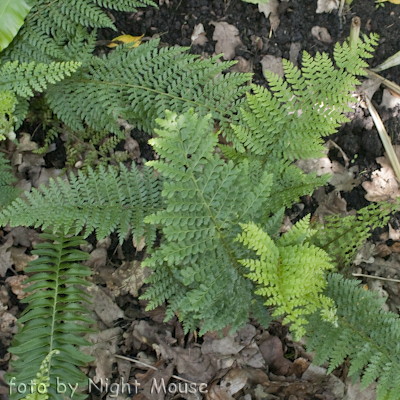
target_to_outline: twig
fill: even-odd
[[[115,357],[139,364],[140,364],[148,368],[152,369],[156,371],[160,371],[159,369],[143,362],[135,359],[119,355],[115,355]],[[172,375],[172,378],[185,382],[191,384],[198,385],[198,383],[187,380],[176,375]]]
[[[399,282],[400,284],[400,280],[393,279],[389,278],[385,278],[377,276],[368,275],[364,274],[354,273],[351,275],[358,277],[363,277],[375,279],[381,280],[395,282]]]
[[[400,86],[393,82],[372,71],[365,68],[365,70],[368,74],[370,76],[374,78],[380,79],[382,84],[384,85],[393,91],[400,95]]]

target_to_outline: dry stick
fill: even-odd
[[[152,369],[156,371],[160,371],[159,369],[143,362],[135,359],[119,355],[115,355],[115,357],[139,364],[140,364],[148,368]],[[187,380],[176,375],[172,375],[172,378],[191,384],[198,385],[198,383]]]
[[[389,136],[387,133],[383,123],[380,117],[375,108],[372,104],[368,96],[365,96],[365,100],[369,111],[372,117],[382,142],[387,155],[398,180],[400,183],[400,164],[392,144]]]
[[[375,279],[387,281],[396,282],[400,282],[400,280],[393,279],[389,278],[385,278],[377,276],[368,275],[366,274],[354,273],[351,275],[358,277],[363,277]]]
[[[400,86],[393,82],[387,79],[372,71],[365,68],[364,70],[367,72],[370,77],[375,78],[381,80],[381,83],[398,94],[400,95]]]

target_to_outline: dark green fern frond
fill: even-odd
[[[88,254],[76,249],[76,247],[87,242],[78,237],[68,237],[59,233],[55,235],[45,233],[41,235],[47,242],[36,245],[36,249],[32,253],[38,255],[38,259],[31,261],[25,272],[34,274],[23,283],[33,283],[24,291],[32,293],[21,302],[28,304],[18,321],[22,326],[16,335],[9,351],[20,358],[10,362],[11,368],[7,376],[10,387],[15,389],[20,383],[24,383],[28,389],[31,381],[36,378],[45,357],[52,354],[48,367],[49,384],[48,393],[50,399],[59,400],[60,395],[57,391],[57,379],[66,385],[66,395],[71,397],[71,390],[68,383],[75,387],[78,383],[81,388],[87,383],[87,377],[77,368],[84,365],[93,358],[80,352],[78,347],[90,345],[81,335],[91,331],[86,324],[95,322],[85,315],[88,309],[82,303],[88,302],[88,295],[76,285],[88,285],[85,278],[91,274],[90,269],[79,263],[88,258]],[[20,393],[13,391],[11,399],[19,399],[28,393]],[[73,398],[84,399],[86,395],[75,392]]]
[[[326,251],[339,266],[348,266],[354,258],[356,252],[362,247],[364,243],[370,236],[373,229],[386,226],[390,218],[390,214],[394,209],[394,204],[384,203],[382,204],[372,204],[359,210],[356,215],[350,215],[342,218],[339,214],[327,216],[325,225],[319,227],[318,232],[313,239],[313,243]]]
[[[353,280],[345,280],[340,274],[332,274],[327,277],[328,285],[324,294],[334,300],[337,307],[338,327],[334,328],[330,323],[325,322],[316,314],[311,317],[307,326],[307,349],[316,353],[313,363],[320,364],[329,361],[328,374],[336,368],[348,357],[351,364],[349,375],[356,379],[362,375],[361,388],[365,388],[378,378],[377,395],[377,400],[395,400],[399,398],[400,392],[400,382],[398,378],[400,374],[400,320],[397,314],[382,311],[381,307],[385,299],[379,299],[377,293],[369,291],[359,285],[359,281]]]
[[[18,194],[18,190],[12,185],[16,180],[11,172],[11,167],[8,161],[5,157],[3,153],[0,152],[0,209],[8,205],[16,198]]]
[[[260,173],[258,177],[251,176],[249,165],[236,166],[231,162],[227,163],[213,152],[218,139],[210,125],[211,115],[199,119],[192,110],[180,116],[167,112],[167,120],[157,120],[162,129],[155,129],[159,137],[150,141],[160,156],[161,160],[148,162],[160,172],[165,180],[162,194],[165,199],[165,209],[145,218],[146,222],[159,225],[163,229],[164,239],[160,247],[153,251],[146,264],[155,271],[149,281],[153,284],[143,297],[151,300],[149,307],[154,307],[167,299],[169,303],[167,318],[175,312],[184,323],[186,332],[201,325],[200,334],[213,330],[220,330],[229,324],[233,332],[247,322],[252,302],[252,283],[243,276],[246,271],[237,260],[238,255],[249,253],[233,242],[240,231],[239,223],[258,219],[267,200],[272,182],[270,174]]]
[[[72,72],[75,72],[81,64],[80,62],[51,63],[50,65],[32,63],[28,64],[24,63],[20,64],[16,61],[14,62],[8,62],[0,66],[0,90],[4,91],[9,90],[22,97],[31,97],[34,95],[33,91],[37,91],[41,92],[46,88],[49,83],[53,84],[61,80],[66,76],[70,76]]]
[[[223,131],[229,130],[229,123],[238,119],[237,113],[244,100],[243,95],[250,87],[242,85],[250,79],[250,74],[231,74],[221,75],[222,71],[231,66],[233,62],[217,62],[218,56],[207,60],[196,60],[197,56],[185,53],[185,48],[174,47],[157,49],[159,40],[152,40],[135,49],[119,48],[104,58],[93,58],[88,69],[83,69],[78,73],[48,91],[47,96],[50,106],[61,120],[76,131],[83,131],[86,125],[97,131],[106,130],[117,134],[120,128],[116,122],[119,116],[147,132],[151,132],[155,126],[155,119],[163,116],[166,109],[181,113],[193,108],[201,116],[211,113],[214,120],[219,121]]]
[[[9,223],[13,226],[34,226],[51,227],[55,231],[62,228],[66,233],[73,227],[76,235],[84,229],[85,237],[95,230],[99,239],[103,238],[115,230],[117,231],[121,244],[131,228],[137,240],[146,234],[146,243],[151,244],[155,238],[155,227],[147,225],[143,222],[144,217],[160,208],[161,202],[159,196],[160,191],[159,182],[149,170],[145,167],[142,175],[134,165],[130,171],[122,163],[119,170],[111,167],[107,170],[101,166],[97,172],[89,168],[87,177],[80,171],[77,178],[71,173],[69,183],[58,177],[57,181],[51,180],[48,187],[42,185],[39,190],[33,189],[31,193],[26,193],[26,200],[18,199],[0,213],[0,226]]]
[[[81,62],[86,61],[93,51],[97,28],[109,28],[116,30],[114,24],[110,18],[104,11],[102,7],[123,11],[135,12],[138,7],[144,7],[149,5],[156,6],[155,2],[148,0],[72,0],[68,1],[60,0],[32,0],[33,5],[27,17],[23,26],[9,47],[1,54],[1,58],[6,61],[35,62],[49,63],[53,61],[67,61],[72,59]],[[92,35],[88,32],[88,28],[93,29]]]

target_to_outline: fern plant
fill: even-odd
[[[48,386],[47,393],[50,399],[59,399],[60,395],[57,391],[57,382],[65,384],[66,396],[82,399],[86,396],[76,391],[77,387],[83,386],[87,381],[85,375],[76,367],[83,366],[92,359],[79,351],[77,347],[91,344],[81,337],[81,334],[92,331],[87,327],[87,323],[95,323],[86,315],[87,309],[82,303],[89,302],[87,293],[79,289],[79,285],[88,285],[85,279],[91,273],[90,269],[78,263],[88,258],[87,253],[77,250],[77,246],[86,243],[81,237],[69,237],[61,233],[55,234],[44,233],[40,236],[48,241],[44,243],[36,245],[36,250],[31,252],[40,256],[35,260],[30,262],[25,271],[34,274],[24,282],[32,283],[24,292],[30,292],[29,296],[22,300],[27,306],[18,321],[20,326],[9,351],[20,358],[10,362],[11,369],[7,374],[10,385],[14,390],[11,398],[18,399],[30,394],[15,390],[18,385],[24,383],[26,388],[30,388],[31,380],[38,378],[36,373],[40,374],[38,383],[32,391],[36,390],[40,394],[39,381]],[[44,362],[47,366],[41,368]]]
[[[18,190],[12,185],[15,181],[15,179],[11,171],[12,171],[11,167],[5,157],[3,153],[0,152],[0,210],[4,207],[9,205],[18,195]]]
[[[338,367],[347,357],[351,363],[349,374],[355,382],[361,375],[361,389],[365,388],[378,378],[377,395],[377,400],[397,400],[400,396],[400,383],[398,379],[400,372],[400,351],[399,347],[400,331],[400,320],[397,314],[382,311],[381,307],[385,300],[384,298],[378,298],[377,292],[372,292],[359,285],[359,281],[343,279],[340,274],[332,274],[327,277],[328,284],[325,294],[334,300],[337,307],[337,317],[338,329],[332,329],[332,325],[321,320],[318,314],[311,315],[307,329],[307,349],[317,352],[313,362],[319,364],[329,361],[328,374]]]

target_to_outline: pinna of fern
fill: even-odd
[[[86,346],[91,344],[81,336],[85,333],[91,332],[87,325],[95,322],[86,315],[87,309],[83,304],[89,302],[88,296],[83,290],[79,289],[79,285],[88,285],[85,278],[91,274],[91,270],[79,263],[88,258],[88,254],[76,249],[80,245],[86,243],[81,237],[69,237],[61,233],[53,234],[45,233],[40,236],[48,241],[35,246],[37,248],[31,252],[39,256],[36,260],[31,261],[25,271],[31,275],[24,283],[32,283],[25,290],[29,295],[21,301],[27,305],[18,321],[19,329],[15,336],[9,351],[20,358],[10,362],[11,368],[6,377],[11,388],[14,388],[11,395],[11,399],[21,399],[25,394],[15,390],[18,384],[24,383],[29,388],[30,381],[36,379],[44,360],[51,354],[51,359],[46,367],[46,377],[41,377],[42,382],[48,387],[47,393],[50,399],[58,400],[60,395],[57,391],[57,379],[66,385],[66,395],[71,397],[71,388],[82,387],[87,381],[86,376],[77,368],[84,365],[93,358],[84,354],[79,350],[79,346]],[[73,395],[78,400],[87,397],[78,392]]]

